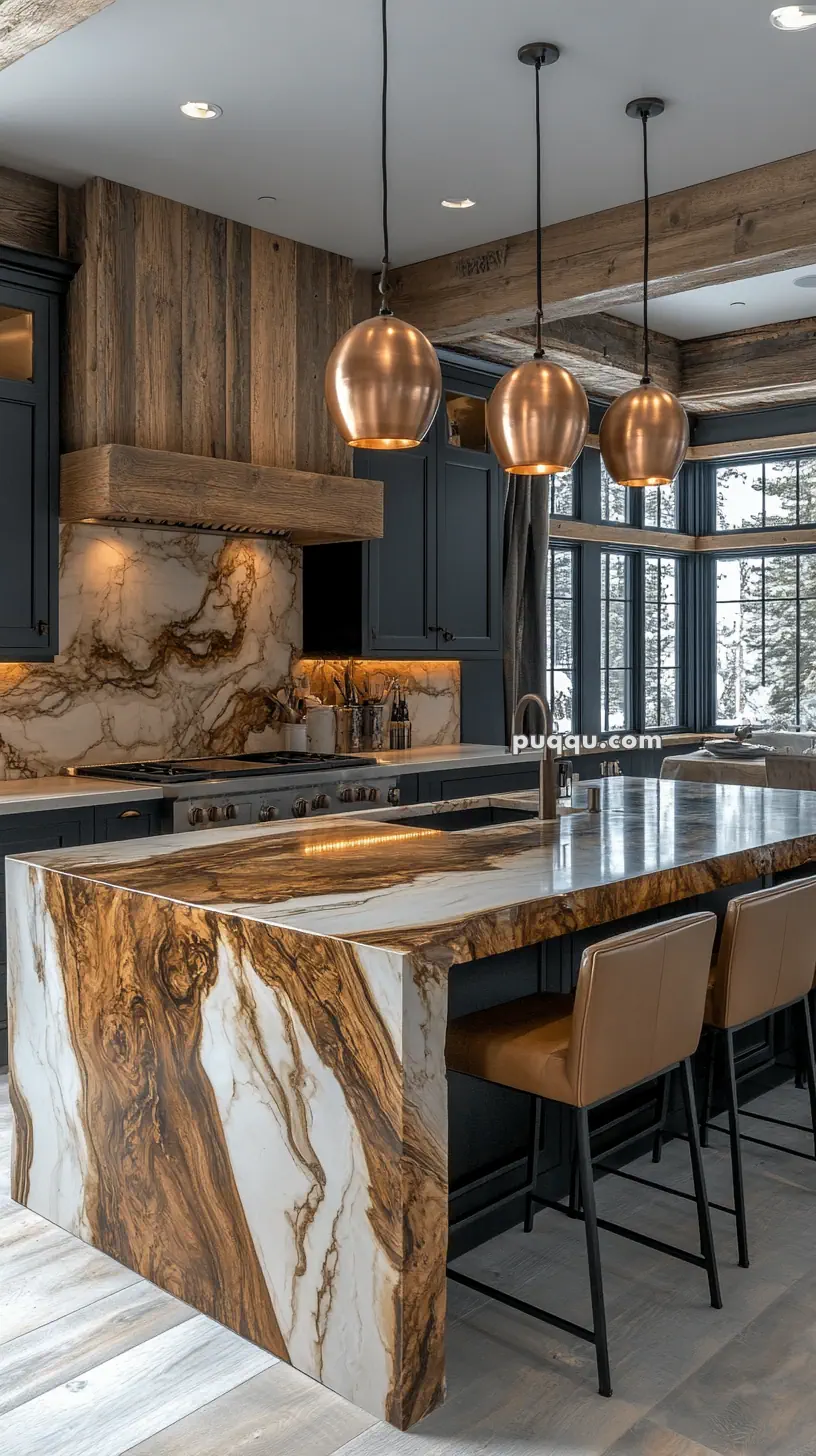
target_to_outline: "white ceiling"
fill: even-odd
[[[732,283],[711,286],[651,300],[649,310],[650,325],[655,330],[679,339],[692,339],[755,328],[762,325],[816,316],[816,286],[798,287],[795,280],[806,278],[816,280],[816,267],[802,267]],[[608,311],[619,317],[640,323],[642,319],[642,305],[623,305]]]
[[[545,215],[550,222],[634,199],[640,191],[639,134],[623,110],[631,96],[652,92],[666,97],[667,113],[652,126],[653,186],[659,192],[808,149],[816,145],[816,34],[784,35],[769,25],[770,0],[475,0],[391,0],[392,255],[399,263],[529,228],[533,222],[533,77],[514,58],[519,44],[542,37],[562,45],[562,61],[544,75]],[[70,182],[99,173],[373,263],[379,258],[378,98],[380,0],[118,0],[100,14],[0,73],[0,162]],[[224,109],[221,120],[203,123],[184,120],[177,107],[188,98],[214,100]],[[467,212],[441,209],[440,198],[468,194],[478,203]],[[278,203],[258,203],[259,193],[276,193]]]

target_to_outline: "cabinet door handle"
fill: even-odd
[[[44,620],[38,620],[36,627],[38,635],[42,636],[47,635],[49,628],[48,622]]]
[[[137,809],[130,809],[123,811],[118,815],[119,819],[137,818],[142,817],[141,812]]]
[[[446,642],[450,642],[456,640],[455,634],[444,629],[442,631],[443,640]]]

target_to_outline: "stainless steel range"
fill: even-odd
[[[399,777],[378,765],[375,758],[295,752],[262,752],[232,756],[84,766],[68,769],[71,775],[112,778],[163,786],[169,810],[167,827],[175,833],[233,823],[242,825],[352,811],[356,806],[400,803]]]

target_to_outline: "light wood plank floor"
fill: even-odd
[[[593,1350],[452,1284],[448,1348],[449,1400],[410,1434],[399,1434],[10,1201],[7,1176],[11,1121],[5,1077],[0,1080],[0,1448],[5,1456],[236,1456],[478,1456],[816,1456],[816,1164],[744,1145],[753,1267],[738,1270],[732,1220],[714,1214],[726,1308],[710,1310],[702,1272],[602,1234],[615,1396],[604,1401],[595,1394]],[[531,1237],[514,1230],[466,1257],[461,1267],[578,1321],[589,1322],[582,1226],[542,1212]],[[608,1215],[694,1248],[696,1232],[693,1206],[607,1178],[599,1185],[599,1204]],[[720,1137],[706,1155],[712,1198],[730,1202],[727,1142]],[[756,1102],[756,1109],[805,1120],[807,1098],[790,1085]],[[687,1150],[679,1143],[667,1148],[660,1177],[687,1188]],[[779,1134],[805,1147],[801,1134]]]

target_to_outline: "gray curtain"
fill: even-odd
[[[546,697],[546,590],[549,530],[549,477],[508,476],[504,521],[503,634],[505,712],[508,740],[511,731],[513,707],[519,696],[527,692],[536,692]],[[541,731],[536,721],[535,732]]]

